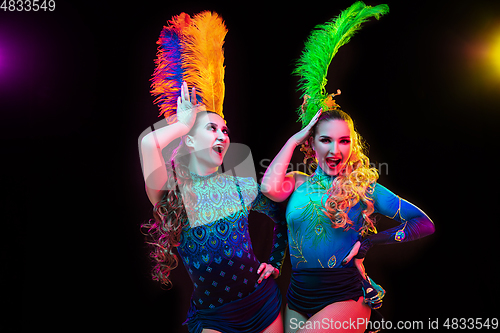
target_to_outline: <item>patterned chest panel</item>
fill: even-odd
[[[223,219],[230,221],[236,221],[242,217],[241,214],[247,214],[248,208],[257,196],[258,191],[256,186],[248,186],[246,179],[232,177],[222,174],[216,174],[203,177],[195,176],[193,182],[192,191],[197,195],[197,202],[194,210],[188,212],[188,217],[191,227],[195,227],[207,224]],[[224,238],[225,231],[221,230]]]
[[[286,214],[291,262],[293,268],[334,268],[341,266],[341,262],[355,243],[359,236],[357,231],[361,225],[362,221],[358,222],[361,209],[359,203],[351,209],[348,215],[351,220],[355,222],[353,228],[348,230],[341,228],[333,228],[330,219],[324,214],[324,207],[327,197],[326,193],[331,185],[333,178],[319,172],[311,176],[307,181],[294,191],[289,201]]]
[[[258,276],[256,273],[259,263],[253,252],[248,229],[248,221],[249,207],[257,195],[258,190],[255,183],[251,184],[244,179],[221,175],[209,177],[200,177],[193,182],[193,190],[199,198],[188,227],[182,231],[179,249],[179,253],[195,287],[193,299],[198,308],[212,308],[247,295],[255,289]]]

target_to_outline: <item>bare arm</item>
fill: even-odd
[[[261,184],[261,189],[262,193],[272,200],[277,202],[281,202],[287,199],[295,189],[298,186],[305,180],[306,175],[298,172],[293,172],[286,174],[286,170],[289,164],[295,148],[309,137],[310,130],[320,116],[322,110],[319,110],[315,116],[311,119],[310,123],[299,132],[292,136],[286,143],[267,169]]]
[[[288,198],[295,188],[295,178],[294,173],[285,174],[294,151],[298,143],[291,137],[286,143],[274,159],[266,171],[261,184],[261,192],[270,199],[276,202],[282,202]]]
[[[140,145],[140,151],[143,167],[143,175],[145,180],[146,192],[150,201],[154,206],[161,198],[163,188],[168,179],[166,166],[162,154],[162,149],[164,148],[175,139],[187,134],[193,126],[196,115],[196,105],[191,104],[189,92],[186,82],[182,84],[181,95],[178,99],[177,114],[178,118],[178,122],[172,124],[158,129],[145,135],[142,139]],[[196,92],[194,87],[192,93],[191,100],[196,101]]]
[[[144,136],[141,142],[141,152],[143,164],[143,175],[145,180],[146,192],[150,201],[154,206],[161,198],[163,188],[168,179],[166,166],[162,154],[162,149],[175,139],[184,135],[189,131],[186,126],[178,122],[156,130]]]

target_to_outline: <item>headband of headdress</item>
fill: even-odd
[[[189,87],[196,87],[198,103],[203,104],[207,110],[218,114],[224,119],[222,110],[225,91],[224,78],[224,59],[223,48],[224,40],[227,30],[221,17],[215,12],[204,11],[192,17],[185,13],[173,17],[163,29],[157,42],[158,46],[157,59],[155,60],[156,66],[153,76],[151,94],[157,97],[154,102],[160,106],[160,116],[164,115],[169,124],[177,121],[176,111],[177,107],[177,99],[180,94],[182,82],[186,81]]]
[[[354,34],[360,29],[362,24],[372,17],[379,19],[380,16],[389,12],[389,7],[384,4],[373,7],[367,6],[362,2],[358,1],[345,10],[341,12],[339,16],[315,27],[308,38],[301,56],[298,61],[293,74],[300,76],[298,90],[302,91],[305,101],[299,110],[299,121],[302,121],[302,127],[306,126],[319,109],[328,110],[339,108],[333,99],[334,96],[340,94],[340,90],[335,94],[328,94],[325,88],[327,81],[328,68],[333,58],[341,46],[347,43]]]

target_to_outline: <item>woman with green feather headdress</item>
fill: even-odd
[[[337,323],[354,322],[358,324],[354,327],[342,327],[343,331],[356,332],[365,332],[372,309],[380,308],[385,291],[365,274],[363,263],[366,253],[372,245],[406,242],[434,233],[434,223],[418,208],[377,183],[378,171],[371,167],[360,135],[356,132],[351,117],[343,111],[333,98],[340,93],[328,94],[325,89],[328,68],[335,54],[368,19],[386,14],[389,10],[387,5],[367,6],[361,2],[356,2],[337,17],[315,28],[305,43],[305,47],[294,72],[299,78],[299,88],[303,93],[304,102],[299,109],[299,119],[302,123],[302,130],[290,138],[267,169],[261,184],[262,193],[275,201],[283,201],[289,198],[286,213],[292,274],[287,296],[288,303],[285,312],[285,331],[290,332],[305,328],[307,332],[323,332],[340,328]],[[299,144],[305,155],[304,162],[308,165],[311,175],[299,172],[285,174],[294,150]],[[377,233],[373,218],[374,213],[382,214],[398,222],[398,226]]]

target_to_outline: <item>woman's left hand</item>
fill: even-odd
[[[257,271],[257,274],[261,274],[260,277],[257,282],[260,283],[265,279],[266,279],[271,276],[276,279],[279,275],[279,271],[276,267],[275,269],[271,264],[266,263],[262,263],[259,267]]]
[[[343,266],[347,265],[354,256],[356,256],[359,250],[361,244],[358,240],[354,245],[349,253],[343,260],[341,264]]]
[[[310,133],[312,128],[317,122],[322,113],[322,109],[319,109],[315,115],[310,121],[303,129],[295,134],[291,137],[291,138],[297,147],[309,138],[311,133]]]

